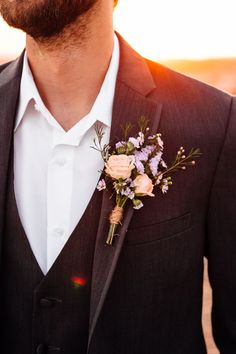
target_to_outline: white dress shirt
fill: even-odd
[[[109,68],[100,91],[90,112],[66,133],[46,108],[40,96],[36,86],[25,55],[21,82],[19,102],[14,133],[14,189],[19,216],[33,253],[42,271],[46,274],[58,256],[75,227],[80,220],[92,196],[100,176],[100,172],[103,168],[103,163],[100,153],[91,148],[95,135],[94,126],[97,121],[103,123],[105,134],[103,142],[108,143],[109,141],[114,94],[119,62],[119,48],[118,39],[114,35],[114,45],[112,57]]]

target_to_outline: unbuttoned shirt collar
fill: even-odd
[[[26,52],[24,56],[19,102],[14,131],[15,133],[24,117],[24,115],[26,110],[30,103],[33,103],[35,109],[39,111],[47,121],[49,125],[53,127],[53,146],[60,144],[65,144],[77,146],[79,145],[82,138],[88,129],[89,129],[98,121],[102,123],[109,128],[111,127],[112,115],[112,110],[116,80],[119,64],[119,44],[117,36],[114,33],[114,43],[112,56],[109,67],[99,93],[92,107],[91,111],[69,130],[66,132],[51,114],[46,107],[41,98],[37,88],[30,68],[28,63],[27,54]]]

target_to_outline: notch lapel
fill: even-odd
[[[161,114],[162,104],[150,99],[148,96],[156,87],[148,67],[144,59],[135,52],[126,44],[122,38],[118,35],[120,42],[120,68],[118,74],[113,109],[113,114],[110,140],[112,145],[116,142],[122,139],[122,132],[119,126],[123,126],[127,123],[131,123],[135,126],[133,130],[137,134],[137,121],[140,116],[146,116],[150,121],[150,128],[151,132],[156,132],[157,130]],[[134,210],[131,203],[126,206],[122,223],[117,230],[118,236],[115,237],[112,247],[105,244],[108,233],[109,225],[109,215],[114,206],[114,202],[110,197],[109,192],[104,191],[103,194],[102,208],[96,242],[94,258],[91,293],[90,316],[89,345],[90,343],[108,291],[113,277],[122,247],[126,232],[132,217]]]
[[[10,152],[12,147],[14,123],[19,93],[21,74],[22,68],[22,64],[23,54],[19,59],[9,64],[0,74],[0,248],[2,237],[5,213],[5,203],[7,183],[8,168],[9,164]]]

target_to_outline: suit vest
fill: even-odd
[[[3,244],[3,252],[1,281],[2,285],[1,320],[3,326],[1,342],[1,354],[44,354],[48,353],[67,354],[86,354],[88,335],[91,276],[96,235],[100,214],[102,193],[95,191],[85,212],[54,264],[45,276],[39,267],[30,247],[18,214],[14,193],[13,178],[13,166],[11,170],[9,181],[6,204],[6,220]]]

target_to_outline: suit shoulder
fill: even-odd
[[[2,87],[7,84],[13,80],[20,80],[22,72],[23,62],[23,57],[24,51],[21,56],[16,59],[0,65],[0,87]]]
[[[230,118],[236,114],[233,111],[234,103],[234,99],[231,95],[209,85],[172,70],[158,63],[147,61],[151,73],[156,86],[151,95],[154,100],[162,103],[163,108],[162,113],[162,123],[168,128],[160,127],[163,131],[166,129],[172,132],[175,125],[175,131],[179,133],[182,138],[184,131],[188,136],[191,142],[197,141],[195,146],[203,146],[206,141],[206,136],[208,137],[207,141],[214,146],[221,146]]]
[[[13,62],[11,61],[4,63],[0,65],[0,73],[8,66]]]
[[[196,100],[203,98],[208,99],[209,103],[214,102],[222,103],[222,104],[231,102],[233,96],[210,85],[173,70],[159,63],[148,60],[147,59],[147,63],[151,72],[157,87],[159,87],[163,89],[171,95],[176,97],[177,96],[181,96],[188,100],[194,96]]]

